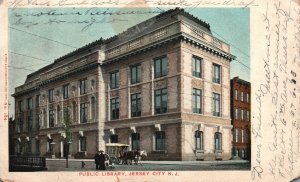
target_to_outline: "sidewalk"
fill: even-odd
[[[211,164],[216,165],[221,164],[219,165],[228,164],[236,164],[249,163],[249,161],[245,160],[226,160],[226,161],[221,160],[219,161],[141,161],[143,165],[144,164],[149,164],[166,165],[197,165],[206,164],[204,165]],[[80,162],[91,163],[89,162],[94,163],[94,160],[92,159],[68,159],[69,163],[75,162],[76,163]],[[45,160],[50,162],[51,161],[64,162],[67,160],[65,159],[47,159]]]
[[[108,168],[107,171],[143,171],[156,170],[154,171],[161,170],[213,170],[218,168],[221,169],[233,169],[231,168],[237,169],[242,168],[247,170],[247,166],[251,165],[248,161],[242,160],[229,160],[227,161],[141,161],[141,165],[115,165],[115,168]],[[49,172],[52,171],[91,171],[95,170],[94,160],[90,159],[68,159],[68,166],[70,167],[66,168],[66,159],[46,159],[46,165]],[[82,162],[84,162],[84,168],[82,168]]]

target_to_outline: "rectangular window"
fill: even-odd
[[[157,131],[155,134],[155,150],[165,150],[165,132],[163,131]]]
[[[220,94],[214,93],[213,94],[213,116],[218,116],[219,118],[220,114]]]
[[[28,142],[27,140],[26,150],[25,151],[29,153],[31,153],[31,143],[30,138]]]
[[[86,94],[87,90],[87,79],[82,79],[84,80],[80,80],[80,95]]]
[[[115,89],[119,87],[119,71],[113,71],[115,72],[111,72],[110,75],[110,87],[111,89]]]
[[[244,100],[244,94],[245,93],[241,92],[241,102],[245,101]]]
[[[238,100],[238,90],[235,90],[235,100]]]
[[[198,150],[203,150],[204,149],[203,146],[203,132],[198,130],[195,132],[195,136],[196,148]]]
[[[155,90],[155,114],[159,114],[166,113],[167,111],[167,89],[165,88],[163,89],[159,89]]]
[[[132,144],[132,150],[136,150],[136,151],[140,150],[140,134],[138,133],[133,133],[131,134]]]
[[[216,83],[220,83],[220,76],[221,70],[221,66],[216,64],[213,64],[213,82]]]
[[[49,110],[49,127],[54,127],[54,111],[53,110]]]
[[[241,112],[241,120],[244,120],[244,109],[242,109]]]
[[[48,143],[47,141],[48,145],[48,153],[52,154],[53,152],[53,146],[54,148],[53,143],[53,139],[48,139]]]
[[[53,102],[54,98],[54,89],[50,89],[49,91],[48,89],[48,100],[49,102]]]
[[[40,95],[37,95],[36,98],[36,107],[39,107],[40,97]]]
[[[192,70],[193,68],[192,72],[193,76],[200,78],[202,77],[202,59],[195,56],[193,56],[192,61]]]
[[[112,120],[115,119],[119,119],[119,98],[112,98],[110,101],[111,105],[111,109],[110,110],[111,114],[111,118]]]
[[[82,136],[80,138],[80,150],[81,152],[86,151],[86,137]]]
[[[239,130],[240,129],[236,128],[235,133],[235,142],[238,143],[239,137]]]
[[[242,137],[241,135],[242,139],[242,143],[244,143],[244,129],[241,130],[242,134],[241,132]]]
[[[19,131],[18,129],[19,133],[21,133],[23,132],[23,119],[21,117],[19,120]]]
[[[167,74],[167,57],[160,57],[162,58],[158,58],[154,60],[154,77],[156,78],[164,76],[168,75]]]
[[[141,93],[134,93],[136,94],[131,94],[131,117],[136,117],[141,116]]]
[[[40,128],[40,117],[39,113],[36,113],[36,120],[35,127],[36,125],[36,130],[39,130]]]
[[[80,106],[80,123],[86,123],[88,118],[88,108],[87,103],[81,103]]]
[[[27,106],[28,110],[34,109],[33,108],[33,102],[32,98],[28,98],[27,101]]]
[[[138,64],[131,66],[131,84],[139,83],[141,80],[141,64]]]
[[[202,112],[202,90],[198,89],[193,89],[193,96],[192,100],[193,104],[193,113],[196,113],[201,114]]]
[[[33,128],[33,120],[32,111],[31,111],[28,116],[28,132],[31,132]]]
[[[112,135],[110,135],[110,143],[118,143],[118,135],[114,134]]]
[[[249,97],[249,93],[247,93],[246,96],[247,103],[249,103],[250,98]]]
[[[23,101],[22,100],[18,102],[19,110],[19,112],[22,112],[23,110]]]
[[[66,99],[69,97],[69,85],[64,85],[63,88],[63,98]]]
[[[40,152],[40,141],[38,140],[36,140],[36,153],[39,154]]]
[[[216,132],[215,135],[215,150],[222,150],[222,134],[218,132]]]
[[[239,111],[237,107],[235,110],[235,119],[238,120],[239,112],[237,111]]]
[[[250,113],[247,109],[247,121],[250,121]]]

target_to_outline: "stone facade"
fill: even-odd
[[[52,64],[41,69],[29,75],[24,85],[17,87],[15,92],[17,132],[15,136],[16,144],[22,147],[16,147],[15,153],[24,153],[24,142],[31,146],[31,150],[27,152],[50,157],[64,157],[66,148],[65,109],[69,110],[72,123],[70,128],[72,136],[69,146],[69,154],[76,158],[91,158],[97,150],[104,149],[107,143],[120,143],[129,145],[128,150],[138,149],[147,151],[149,160],[226,160],[231,158],[232,142],[230,111],[230,61],[235,58],[230,53],[230,46],[214,37],[211,33],[209,25],[194,17],[180,9],[170,10],[137,25],[114,37],[104,40],[98,40],[58,59]],[[21,123],[28,123],[28,113],[33,114],[33,128],[20,130]],[[195,68],[193,60],[196,56],[199,60],[201,76],[195,76],[193,72]],[[33,98],[33,107],[27,107],[20,109],[18,103],[28,104],[29,98]],[[134,105],[133,94],[140,94],[139,107]],[[68,97],[64,97],[66,84],[68,87]],[[132,81],[135,73],[139,78],[136,82]],[[140,113],[133,113],[133,107],[137,107]],[[139,72],[131,71],[138,65]],[[195,95],[194,90],[202,94]],[[31,143],[25,141],[29,139]]]

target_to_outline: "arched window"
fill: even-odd
[[[166,139],[165,134],[165,132],[163,131],[156,131],[155,136],[155,150],[165,150],[166,146],[165,148],[165,137]]]
[[[204,149],[203,144],[203,132],[198,130],[196,131],[195,132],[195,149],[199,150],[203,150]]]
[[[222,134],[220,132],[216,132],[214,136],[215,150],[222,150]]]
[[[140,150],[140,134],[138,133],[133,133],[131,134],[132,146],[132,150]]]

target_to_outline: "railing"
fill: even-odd
[[[9,156],[9,164],[10,168],[26,167],[33,168],[46,169],[46,161],[45,157],[27,156]]]

